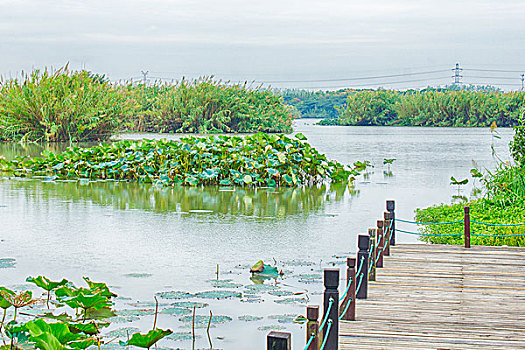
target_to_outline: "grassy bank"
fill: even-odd
[[[525,109],[525,92],[512,92],[506,93],[499,91],[439,90],[430,89],[421,91],[369,90],[354,91],[348,94],[345,103],[340,105],[339,112],[335,117],[327,114],[321,117],[329,119],[321,120],[320,125],[359,125],[382,126],[427,126],[450,127],[479,127],[488,126],[495,122],[498,126],[508,127],[517,125]]]
[[[83,71],[70,71],[67,67],[52,73],[48,71],[34,71],[20,79],[0,81],[0,141],[74,141],[105,140],[122,131],[181,133],[234,133],[273,132],[291,132],[291,122],[296,111],[293,107],[284,104],[281,97],[268,90],[260,88],[250,88],[245,85],[232,84],[216,81],[212,77],[191,81],[183,80],[174,84],[155,84],[146,86],[132,83],[123,85],[113,84],[102,77]]]
[[[419,222],[447,222],[463,220],[463,206],[470,205],[472,244],[491,245],[525,246],[525,225],[511,226],[518,224],[525,223],[525,129],[521,127],[515,127],[516,134],[510,147],[515,164],[501,163],[494,172],[488,172],[482,180],[484,193],[482,198],[465,203],[449,205],[443,204],[423,209],[417,209],[415,219]],[[423,233],[429,235],[421,237],[423,241],[434,243],[451,244],[463,244],[463,238],[460,234],[464,231],[461,223],[451,225],[436,225],[424,226]],[[438,236],[444,234],[458,234],[458,236]],[[490,225],[483,225],[472,221],[484,222]],[[510,226],[492,226],[501,224]]]

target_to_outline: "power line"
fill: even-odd
[[[466,70],[471,71],[490,72],[497,72],[516,73],[523,73],[524,70],[519,71],[517,70],[509,70],[491,69],[486,69],[468,68],[463,69]]]
[[[448,72],[450,70],[433,70],[435,71],[418,72],[408,73],[389,75],[374,76],[364,77],[346,78],[338,79],[331,79],[309,80],[286,80],[268,81],[264,81],[256,80],[257,82],[270,83],[300,83],[323,82],[330,82],[347,81],[366,80],[387,78],[408,76],[415,75],[429,74],[438,73]]]
[[[514,77],[501,77],[487,76],[483,76],[467,75],[466,78],[479,78],[492,79],[509,80],[517,80],[520,78]]]
[[[355,88],[363,87],[383,85],[398,84],[402,83],[417,82],[427,81],[427,82],[431,81],[446,80],[450,79],[447,77],[440,77],[442,78],[420,79],[407,80],[399,81],[386,82],[378,83],[374,83],[360,84]],[[342,88],[340,89],[349,88],[353,88],[348,86],[335,85],[333,86],[320,86],[302,87],[300,88],[307,89],[313,89],[334,88]]]

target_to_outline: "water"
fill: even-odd
[[[38,180],[0,180],[0,258],[16,258],[15,268],[0,268],[0,285],[21,285],[27,276],[45,275],[57,280],[65,277],[81,285],[81,276],[90,276],[92,280],[108,282],[123,299],[117,300],[117,308],[133,308],[128,304],[133,301],[151,302],[155,293],[161,291],[187,291],[191,293],[214,290],[212,283],[219,264],[219,277],[243,285],[224,289],[242,293],[242,298],[219,300],[194,297],[188,300],[207,302],[209,307],[197,309],[197,315],[228,315],[232,320],[211,329],[210,336],[215,349],[264,349],[267,329],[259,327],[277,326],[293,333],[293,349],[302,349],[304,345],[304,326],[267,317],[273,315],[304,315],[306,303],[320,304],[322,287],[319,275],[322,268],[343,263],[346,256],[356,251],[356,236],[372,227],[385,208],[385,199],[396,199],[396,216],[411,219],[415,208],[451,201],[457,190],[449,184],[451,175],[462,179],[468,176],[474,161],[478,167],[492,169],[497,165],[490,145],[501,159],[509,160],[508,143],[514,133],[509,129],[498,130],[501,139],[493,138],[489,129],[362,127],[319,127],[311,120],[298,120],[294,131],[304,133],[313,145],[331,158],[348,164],[358,160],[369,160],[374,166],[366,176],[357,178],[354,189],[324,186],[313,189],[283,189],[157,188],[143,184],[108,182],[63,182],[49,183]],[[280,290],[301,294],[294,296],[281,296],[250,290],[254,284],[247,269],[259,259],[284,269],[283,279],[263,281],[265,285],[277,285]],[[2,144],[0,154],[9,157],[19,154],[37,154],[43,149],[36,145]],[[175,316],[160,314],[157,326],[187,333],[188,327]],[[145,331],[152,326],[153,316],[147,315],[134,322],[111,325],[111,329],[133,326]],[[161,347],[192,349],[192,340],[162,340]],[[205,328],[198,328],[195,348],[210,348]],[[399,242],[416,242],[416,236],[398,234]],[[241,315],[262,316],[260,321],[244,321],[237,318]],[[383,158],[396,158],[388,173]],[[460,195],[469,196],[473,184],[469,183]],[[155,137],[160,135],[125,135],[126,138]],[[288,298],[296,298],[293,303],[277,303]],[[178,301],[159,298],[162,303]],[[55,151],[64,146],[53,145]]]

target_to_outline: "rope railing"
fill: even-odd
[[[332,299],[330,299],[328,307],[326,311],[322,322],[319,328],[319,331],[320,333],[323,329],[328,319],[328,315],[330,314],[331,309],[334,302],[334,300]]]
[[[342,320],[344,316],[347,312],[349,307],[350,307],[351,303],[353,300],[354,299],[350,298],[347,303],[343,311],[339,317],[339,320]]]
[[[356,291],[359,291],[361,286],[364,274],[362,272],[359,277],[359,281],[356,288]]]
[[[342,296],[339,298],[339,302],[342,302],[345,298],[350,288],[353,281],[351,280],[349,281],[348,281],[346,289]]]
[[[474,223],[489,226],[506,227],[524,226],[525,226],[525,223],[507,224],[488,223],[472,220],[469,222]]]
[[[308,349],[310,346],[313,340],[315,339],[316,335],[317,334],[313,333],[312,334],[305,346],[304,350],[308,350]]]
[[[525,233],[517,234],[482,234],[473,232],[470,234],[474,236],[487,237],[512,237],[525,236]]]
[[[399,229],[396,228],[396,232],[400,232],[408,234],[423,236],[463,236],[463,233],[439,234],[423,233],[417,232],[407,231]]]
[[[424,225],[444,225],[453,224],[462,223],[465,221],[463,220],[454,221],[444,222],[435,223],[429,222],[418,222],[407,220],[395,218],[395,221],[397,221],[411,224]]]
[[[323,340],[322,344],[320,348],[320,350],[324,350],[326,343],[329,337],[327,336],[329,336],[333,321],[330,319],[329,321],[328,319],[328,324],[326,333]]]

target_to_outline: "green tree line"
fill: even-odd
[[[0,140],[53,141],[76,141],[103,140],[124,131],[180,133],[233,133],[272,132],[291,132],[291,123],[296,109],[285,104],[282,97],[267,89],[251,88],[241,84],[232,84],[207,77],[191,81],[182,80],[174,84],[156,83],[152,85],[135,84],[131,82],[126,84],[113,84],[102,76],[83,71],[70,71],[67,66],[53,73],[46,70],[36,70],[18,79],[0,80]]]

